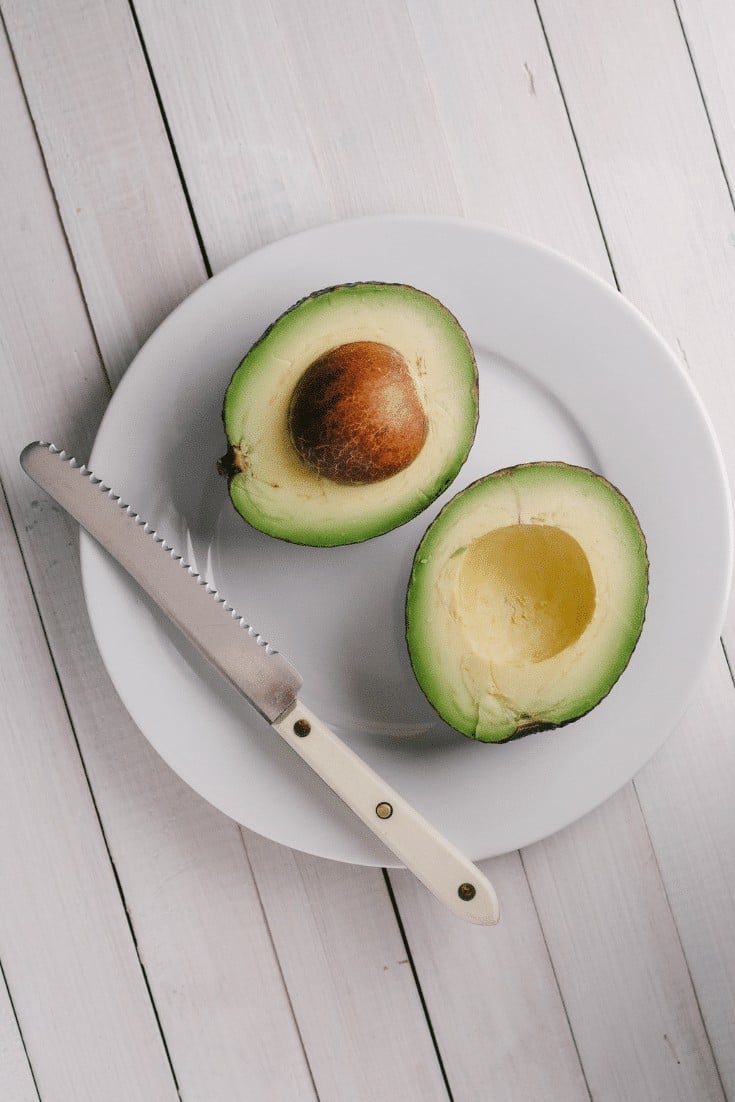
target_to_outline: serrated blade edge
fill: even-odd
[[[150,597],[221,674],[237,688],[270,723],[294,703],[303,680],[291,664],[257,633],[236,610],[126,503],[87,467],[52,444],[33,442],[24,449],[19,460],[26,473],[59,504],[134,578]]]

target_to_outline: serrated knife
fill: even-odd
[[[494,889],[482,872],[297,699],[303,680],[289,662],[269,644],[125,502],[86,466],[53,445],[35,441],[24,449],[19,460],[26,473],[76,520],[125,569],[203,655],[256,708],[287,743],[398,858],[452,913],[475,924],[494,925],[500,913]]]

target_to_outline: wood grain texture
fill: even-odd
[[[724,0],[675,0],[690,52],[731,194],[735,194],[735,73],[732,62],[735,45],[735,7]],[[735,249],[735,231],[727,243]]]
[[[311,1079],[237,827],[199,799],[171,773],[145,743],[123,709],[103,669],[87,620],[80,584],[75,526],[41,495],[21,472],[16,459],[23,444],[37,435],[51,436],[86,457],[109,393],[30,124],[23,109],[9,62],[2,70],[8,87],[2,103],[17,105],[12,160],[4,161],[1,196],[6,219],[4,261],[14,274],[0,289],[6,395],[0,408],[2,472],[49,639],[90,778],[180,1085],[197,1097],[229,1100],[246,1080],[254,1091],[276,1099],[312,1096]],[[130,1088],[127,1097],[156,1098],[156,1077],[141,1043],[140,1060],[129,1048],[130,1070],[119,1075],[121,1093]],[[75,854],[61,851],[64,821],[56,822],[42,792],[27,807],[49,831],[60,831],[57,875],[63,885],[66,865],[77,875]],[[53,669],[28,648],[25,658],[39,679],[34,691],[40,701],[58,696]],[[85,829],[76,787],[59,776],[59,794],[80,834]],[[65,945],[71,918],[61,911],[58,930],[44,929],[49,951],[72,957]],[[28,742],[27,755],[36,754],[35,773],[43,775],[55,734],[43,736],[40,724],[37,740]],[[30,1050],[43,1049],[48,1021],[26,1016],[23,1021]],[[95,1095],[81,1076],[69,1098],[110,1097],[97,1083]],[[134,952],[135,983],[140,985],[155,1039],[158,1032]],[[20,729],[32,721],[17,695],[12,714]],[[6,779],[24,793],[22,761]],[[149,1019],[126,1006],[133,1026],[143,1030]],[[29,892],[41,892],[43,865],[27,884]],[[150,1085],[133,1090],[129,1079],[148,1074]],[[90,911],[112,906],[101,890]],[[55,1000],[61,997],[52,969],[47,976]],[[67,896],[62,893],[49,908],[49,922]],[[70,756],[81,770],[77,750],[67,730]],[[39,630],[34,608],[28,606],[29,629]],[[39,988],[47,965],[39,956]],[[70,1018],[68,1029],[79,1028],[81,1044],[85,1031]],[[80,1058],[73,1043],[67,1059]],[[93,843],[96,820],[87,825]],[[84,996],[67,977],[76,998]],[[132,939],[125,926],[128,949],[133,952]],[[75,832],[68,845],[82,845]],[[47,1059],[63,1059],[52,1048]],[[120,985],[128,982],[121,964]],[[100,964],[100,984],[108,978]],[[96,964],[92,945],[89,966]],[[98,1060],[107,1058],[102,1044]]]
[[[551,839],[523,851],[523,856],[593,1099],[720,1100],[724,1096],[705,1030],[693,997],[678,936],[634,789],[629,785],[599,809]]]
[[[406,922],[413,959],[439,1044],[450,1088],[455,1099],[500,1098],[507,1102],[525,1102],[529,1099],[587,1100],[589,1095],[519,854],[512,854],[481,864],[502,899],[502,920],[496,929],[467,928],[458,932],[456,922],[404,871],[390,873],[399,908]]]
[[[128,4],[72,0],[50,3],[39,0],[3,0],[1,7],[76,266],[84,288],[107,371],[114,383],[119,379],[144,340],[164,318],[204,277],[184,196]],[[151,238],[158,243],[155,250],[148,249]]]
[[[258,882],[311,1065],[320,1100],[399,1098],[404,1102],[444,1102],[447,1094],[397,923],[386,921],[387,892],[381,871],[356,868],[301,855],[260,838],[255,846],[251,834],[245,833]],[[284,902],[284,885],[288,885],[288,898]],[[329,988],[324,988],[324,976],[329,976]]]
[[[462,213],[446,147],[438,131],[424,73],[416,60],[408,17],[403,7],[386,0],[349,7],[332,0],[308,7],[291,1],[249,5],[246,19],[241,6],[232,0],[205,11],[201,6],[142,0],[136,7],[207,252],[215,272],[256,247],[285,234],[340,217],[389,211]]]
[[[5,584],[0,589],[0,691],[4,712],[4,767],[0,776],[0,881],[3,885],[3,904],[0,914],[0,956],[41,1095],[44,1099],[127,1100],[131,1097],[177,1099],[176,1087],[168,1063],[64,704],[51,661],[4,497],[0,498],[0,546]]]
[[[193,206],[214,271],[243,255],[239,245],[244,235],[252,248],[299,228],[293,212],[290,188],[297,181],[307,224],[317,224],[328,218],[329,181],[323,175],[300,104],[300,89],[284,52],[274,7],[269,3],[239,5],[226,2],[204,8],[198,4],[178,5],[167,0],[163,3],[136,3],[136,9],[158,84],[179,108],[167,116],[174,140],[186,162],[185,174]],[[279,93],[273,98],[260,76],[268,72]],[[282,129],[284,114],[288,121],[287,130]]]
[[[552,63],[533,2],[491,6],[474,0],[463,3],[460,24],[457,11],[443,0],[407,0],[416,44],[407,42],[404,49],[417,50],[429,87],[439,130],[448,149],[463,215],[530,237],[573,258],[603,278],[610,278],[610,267],[587,185],[579,160]]]
[[[0,513],[4,584],[0,590],[0,692],[4,716],[4,763],[0,778],[0,880],[3,885],[3,905],[0,909],[0,958],[43,1098],[124,1099],[149,1096],[176,1099],[176,1091],[85,776],[7,507],[2,495]],[[0,88],[7,145],[0,167],[0,203],[4,212],[3,269],[13,275],[0,283],[3,380],[1,470],[5,491],[12,502],[24,498],[24,508],[16,511],[15,525],[27,536],[41,513],[55,514],[27,492],[17,462],[18,428],[12,424],[20,395],[32,405],[41,405],[46,380],[32,349],[18,360],[15,340],[23,330],[23,307],[33,299],[44,304],[43,332],[55,334],[54,355],[60,346],[82,372],[96,355],[5,37],[0,35]],[[69,529],[59,528],[55,554],[46,565],[53,586],[61,556],[68,556],[73,542]]]
[[[90,775],[110,825],[108,833],[148,979],[183,1097],[229,1102],[246,1082],[253,1097],[283,1102],[314,1097],[311,1077],[260,901],[237,826],[197,796],[168,770],[131,724],[119,701],[109,701],[110,688],[100,677],[108,703],[90,704],[91,686],[86,685],[86,710],[76,723],[95,743]]]
[[[666,746],[635,780],[637,789],[695,985],[700,997],[702,1012],[728,1098],[735,1098],[735,945],[730,918],[735,908],[735,818],[732,795],[735,790],[735,695],[730,674],[718,647],[712,656],[697,696]]]
[[[0,1097],[17,1102],[40,1102],[30,1066],[4,979],[0,975]]]

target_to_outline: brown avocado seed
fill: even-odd
[[[428,428],[427,418],[406,361],[395,349],[379,342],[359,341],[341,345],[327,352],[308,367],[295,388],[289,409],[289,432],[294,447],[303,460],[323,477],[340,484],[363,484],[381,481],[403,470],[416,458],[426,439]]]

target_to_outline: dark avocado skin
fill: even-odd
[[[533,734],[560,729],[576,722],[595,709],[609,694],[617,683],[617,680],[600,699],[591,707],[573,717],[560,723],[536,722],[529,717],[529,721],[521,724],[514,733],[504,739],[494,740],[481,739],[458,732],[465,737],[491,745],[503,745],[509,742],[518,740]],[[479,483],[491,478],[498,478],[509,474],[528,464],[517,464],[499,470],[475,480],[454,496],[453,502]],[[548,460],[534,463],[534,466],[550,466],[555,468],[562,467],[573,470],[582,469],[587,471],[600,481],[608,485],[612,485],[604,477],[595,472],[561,461]],[[636,514],[627,498],[618,489],[614,488],[619,497],[623,499],[628,506],[637,526],[645,545],[645,540]],[[410,613],[407,599],[405,609],[405,624],[407,637]],[[428,702],[441,720],[446,722],[430,699],[426,697]],[[634,648],[621,671],[618,680],[629,664]],[[412,668],[416,674],[409,647],[407,649]],[[650,562],[646,552],[646,569],[650,572]],[[648,590],[644,608],[644,623],[648,599]],[[441,517],[442,509],[432,523],[433,524]]]

